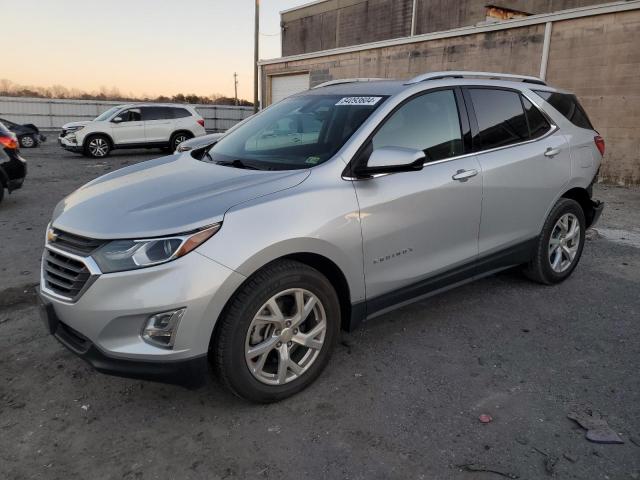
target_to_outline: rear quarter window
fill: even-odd
[[[572,123],[579,127],[587,129],[594,130],[594,128],[586,113],[580,104],[576,96],[571,94],[535,90],[537,91],[534,92],[550,104]]]
[[[173,118],[179,119],[180,118],[186,118],[191,116],[191,113],[187,110],[183,108],[170,108],[173,112]]]

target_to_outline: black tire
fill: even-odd
[[[189,139],[193,138],[193,135],[188,132],[181,131],[183,132],[178,132],[174,133],[171,137],[169,146],[170,152],[174,152],[177,148],[179,144]]]
[[[0,202],[1,204],[4,197],[4,191],[5,187],[1,180],[0,181]]]
[[[560,283],[569,277],[579,262],[584,247],[585,239],[586,224],[584,212],[579,203],[574,200],[566,198],[561,198],[555,205],[549,214],[541,233],[533,257],[523,272],[529,279],[542,284],[550,285]],[[566,214],[572,214],[578,220],[579,226],[579,242],[575,256],[566,270],[559,272],[553,269],[550,258],[550,252],[551,248],[550,243],[551,237],[557,222]]]
[[[85,139],[84,144],[84,154],[92,158],[104,158],[108,156],[112,149],[112,145],[110,139],[105,135],[98,134],[94,135],[91,135]]]
[[[304,264],[289,260],[283,260],[272,263],[260,270],[248,279],[233,297],[220,318],[211,345],[210,358],[214,365],[215,370],[222,383],[237,396],[254,402],[269,403],[284,399],[301,391],[313,382],[321,373],[326,366],[339,335],[341,321],[339,301],[335,291],[329,281],[318,271]],[[326,331],[323,343],[315,359],[304,373],[286,383],[279,385],[268,385],[257,379],[251,372],[245,358],[245,347],[252,320],[266,302],[275,295],[292,288],[301,288],[313,293],[321,303],[326,314]]]
[[[24,135],[20,137],[19,138],[19,142],[21,147],[24,148],[34,148],[38,145],[36,138],[32,135]]]

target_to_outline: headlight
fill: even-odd
[[[193,250],[210,238],[221,228],[221,222],[195,232],[167,237],[141,240],[118,240],[109,242],[99,249],[93,256],[100,269],[104,273],[109,273],[144,268],[168,262],[185,255]]]
[[[84,128],[84,126],[71,126],[73,127],[68,127],[64,130],[69,133],[72,132],[76,132]]]

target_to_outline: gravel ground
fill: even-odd
[[[248,404],[228,395],[214,380],[197,390],[105,376],[94,371],[45,333],[32,302],[45,228],[55,203],[83,183],[107,171],[161,155],[157,151],[119,152],[99,162],[61,151],[52,141],[39,149],[23,151],[31,171],[23,189],[5,198],[0,211],[0,479],[40,478],[79,479],[143,478],[216,479],[241,478],[414,479],[503,479],[498,473],[467,470],[493,470],[513,479],[640,479],[640,241],[640,190],[598,186],[596,195],[609,203],[596,232],[591,232],[580,266],[569,280],[554,288],[529,283],[516,272],[503,273],[385,315],[344,337],[326,371],[314,385],[294,398],[267,407]],[[584,431],[566,417],[569,412],[599,411],[626,443],[617,446],[587,442]],[[492,423],[482,424],[477,418],[482,414],[492,415]]]

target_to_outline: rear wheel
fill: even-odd
[[[240,289],[221,318],[212,346],[212,357],[217,373],[223,382],[233,393],[248,400],[266,403],[280,400],[299,392],[315,380],[326,366],[339,333],[340,311],[337,295],[328,280],[317,270],[298,262],[286,260],[277,262],[256,273]]]
[[[556,204],[548,216],[539,239],[534,256],[525,270],[527,277],[539,283],[548,284],[560,283],[569,277],[579,262],[584,246],[586,225],[584,212],[580,204],[571,199],[561,198]]]
[[[108,156],[111,150],[111,144],[108,138],[102,135],[95,135],[88,138],[85,142],[84,152],[87,155],[94,158],[102,158]]]
[[[19,138],[19,142],[21,147],[26,148],[31,148],[35,147],[37,143],[35,139],[32,135],[24,135]]]
[[[0,183],[0,202],[1,204],[4,197],[4,191],[5,187],[1,180]]]
[[[179,145],[183,142],[193,137],[189,133],[183,132],[179,132],[173,134],[170,141],[170,148],[172,152],[176,150]]]

